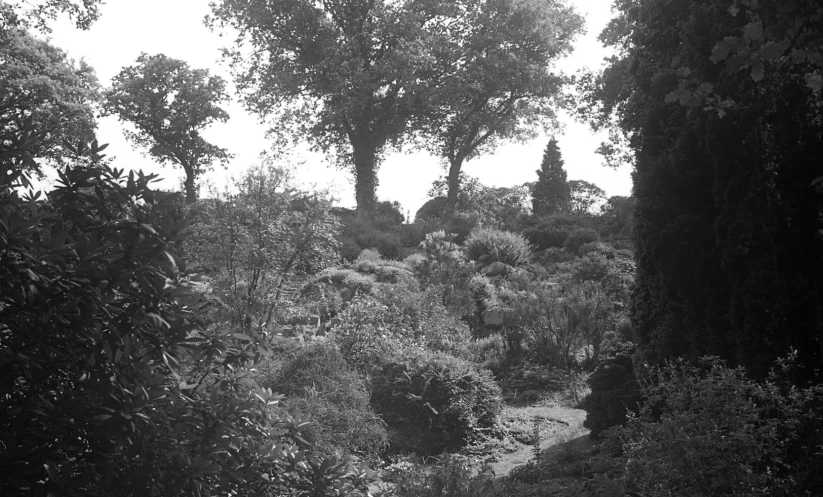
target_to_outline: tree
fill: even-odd
[[[138,146],[149,148],[148,153],[162,164],[171,163],[181,166],[186,174],[185,187],[187,204],[195,202],[197,197],[196,178],[211,168],[215,160],[225,165],[231,157],[226,150],[207,142],[199,132],[216,121],[223,122],[228,121],[229,115],[218,105],[228,99],[224,80],[218,76],[210,76],[208,70],[190,68],[185,62],[167,57],[162,54],[151,56],[144,53],[139,56],[136,65],[124,68],[112,81],[112,87],[106,91],[105,110],[110,114],[117,115],[122,122],[130,122],[137,131],[125,131],[126,136]]]
[[[568,182],[571,210],[574,214],[585,214],[589,212],[592,207],[606,199],[605,192],[594,184],[581,180],[573,180]]]
[[[82,0],[82,2],[67,0],[10,0],[9,4],[5,2],[0,3],[0,31],[11,27],[20,28],[28,28],[32,27],[46,32],[50,31],[46,21],[55,19],[59,13],[67,13],[79,29],[89,29],[92,23],[99,18],[99,4],[103,3],[102,0]]]
[[[564,163],[556,140],[552,138],[545,149],[541,165],[541,169],[537,171],[538,179],[531,190],[532,198],[533,212],[535,216],[541,216],[566,213],[570,207],[570,191],[566,173],[563,167]]]
[[[46,161],[60,165],[71,153],[64,142],[92,141],[96,126],[93,107],[98,98],[98,84],[93,70],[83,62],[76,64],[68,58],[63,51],[16,28],[0,30],[0,59],[4,60],[0,68],[0,137],[0,163],[2,167],[0,183],[9,184],[17,180],[24,171],[42,175],[41,162]]]
[[[617,123],[635,156],[635,207],[634,230],[638,272],[632,303],[632,318],[641,359],[652,363],[681,355],[693,360],[704,354],[717,354],[762,380],[776,357],[793,348],[799,351],[799,380],[820,381],[820,366],[823,361],[823,294],[819,291],[823,270],[821,255],[821,197],[813,185],[821,172],[815,158],[823,153],[820,95],[814,83],[819,61],[819,25],[811,21],[819,10],[819,2],[737,2],[730,8],[711,1],[619,3],[618,16],[602,36],[618,53],[604,74],[595,79],[593,99],[599,106],[595,121]]]
[[[340,167],[351,167],[354,173],[358,218],[370,217],[376,203],[376,171],[385,148],[400,139],[405,131],[415,95],[427,88],[434,59],[431,54],[437,44],[426,41],[423,26],[437,20],[443,9],[438,2],[386,1],[363,0],[314,2],[307,0],[224,0],[213,5],[212,26],[235,28],[238,34],[235,48],[226,50],[225,54],[232,67],[239,90],[244,93],[246,105],[261,116],[274,118],[272,132],[284,144],[290,137],[301,142],[307,139],[318,149],[335,155]]]
[[[453,210],[457,206],[462,164],[475,156],[493,150],[502,141],[510,139],[525,140],[534,137],[539,128],[549,129],[554,123],[554,109],[564,78],[549,71],[552,63],[569,52],[574,38],[582,29],[583,19],[570,7],[559,1],[546,2],[499,0],[457,2],[460,9],[445,37],[438,38],[440,66],[447,67],[424,98],[417,126],[426,141],[425,146],[448,161],[448,207]]]

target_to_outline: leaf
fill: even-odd
[[[763,59],[767,61],[772,61],[777,58],[783,55],[788,46],[786,43],[768,42],[760,49],[760,54]]]
[[[760,61],[756,61],[752,67],[751,73],[751,77],[753,81],[757,82],[762,80],[764,75],[764,64]]]
[[[744,40],[749,41],[754,41],[758,40],[762,37],[763,33],[763,27],[761,21],[756,21],[748,24],[744,29]]]
[[[710,59],[712,62],[716,64],[721,61],[725,60],[728,56],[732,48],[731,44],[725,40],[715,44]]]

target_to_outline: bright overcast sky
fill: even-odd
[[[109,86],[112,77],[124,66],[133,64],[141,52],[165,55],[186,61],[192,68],[206,68],[230,81],[228,70],[220,61],[219,48],[233,41],[208,30],[203,24],[204,16],[209,13],[209,0],[148,0],[134,1],[110,0],[102,8],[102,18],[88,31],[77,30],[67,21],[55,22],[51,40],[75,59],[84,58],[95,70],[102,85]],[[582,179],[597,184],[609,195],[629,195],[631,191],[630,167],[615,170],[604,166],[602,158],[593,152],[606,137],[592,135],[588,128],[566,117],[564,134],[557,136],[569,179]],[[389,155],[380,168],[378,194],[379,200],[398,200],[411,215],[427,200],[426,194],[434,180],[444,173],[439,159],[424,153]],[[259,154],[269,148],[264,127],[236,101],[226,108],[232,118],[227,123],[214,125],[203,134],[208,140],[233,152],[235,157],[228,171],[218,170],[206,176],[210,182],[222,188],[232,175],[237,175],[259,161]],[[535,180],[548,137],[541,137],[527,144],[501,146],[495,154],[477,158],[464,164],[463,171],[490,186],[512,186]],[[557,66],[568,73],[584,67],[598,68],[605,54],[596,37],[609,20],[611,0],[572,0],[586,19],[587,34],[579,38],[573,55]],[[159,186],[168,189],[178,188],[183,171],[159,168],[124,139],[121,126],[114,117],[100,120],[98,139],[110,145],[106,153],[117,158],[116,167],[160,173],[167,180]],[[320,155],[298,150],[295,161],[299,180],[306,184],[330,189],[343,206],[354,206],[354,193],[350,174],[330,167]]]

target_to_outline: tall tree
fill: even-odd
[[[570,191],[564,166],[564,162],[556,141],[553,137],[547,145],[542,160],[541,167],[537,172],[538,180],[532,187],[532,198],[533,212],[535,216],[541,216],[566,213],[570,208]]]
[[[823,152],[823,130],[819,88],[815,83],[820,64],[819,2],[804,0],[781,2],[735,2],[731,7],[707,0],[673,1],[619,2],[618,17],[601,38],[618,49],[609,71],[600,77],[592,94],[601,106],[600,120],[615,117],[635,153],[635,243],[637,250],[637,281],[632,304],[632,320],[643,359],[651,362],[674,356],[718,355],[746,367],[753,376],[765,377],[774,358],[797,349],[803,378],[820,380],[823,351],[823,295],[820,290],[823,267],[821,199],[813,183],[820,175],[819,158]]]
[[[425,146],[448,161],[448,205],[453,209],[457,205],[461,169],[464,162],[480,154],[494,150],[504,140],[526,140],[535,136],[540,129],[549,130],[554,124],[554,108],[559,105],[558,94],[566,79],[550,71],[554,62],[571,51],[573,38],[583,29],[583,19],[561,0],[544,1],[470,0],[456,3],[461,7],[445,37],[438,39],[438,78],[422,106],[418,128],[425,138]]]
[[[282,142],[309,140],[317,149],[333,154],[341,167],[351,168],[354,174],[358,217],[371,216],[376,202],[377,168],[386,146],[400,139],[406,129],[413,97],[431,78],[434,43],[427,43],[423,35],[426,23],[440,23],[441,4],[433,1],[329,0],[318,2],[302,0],[223,0],[213,5],[212,26],[235,28],[238,34],[236,46],[223,52],[232,65],[239,90],[244,93],[247,106],[261,116],[272,117],[272,134]]]
[[[144,53],[138,57],[136,65],[124,68],[112,81],[112,87],[106,91],[105,108],[107,112],[118,116],[121,121],[131,123],[137,131],[125,131],[126,136],[138,146],[148,147],[148,153],[162,164],[171,163],[182,167],[186,174],[185,187],[187,204],[195,202],[197,197],[196,178],[211,168],[216,160],[225,166],[231,155],[224,149],[207,142],[201,135],[201,131],[216,121],[225,122],[230,116],[218,105],[228,99],[224,80],[218,76],[210,76],[207,69],[191,69],[185,62],[167,57],[161,54],[150,56]]]
[[[95,131],[94,106],[99,97],[99,86],[93,70],[83,62],[76,64],[68,58],[63,51],[16,28],[0,30],[0,100],[0,183],[7,184],[14,182],[22,172],[41,173],[41,162],[46,161],[59,164],[71,153],[65,145],[65,141],[92,140]]]

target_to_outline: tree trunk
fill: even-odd
[[[447,207],[451,213],[456,209],[457,205],[460,188],[460,172],[464,158],[459,155],[450,161],[448,180]]]
[[[376,150],[371,147],[353,145],[354,151],[355,181],[356,204],[357,202],[356,213],[357,219],[362,220],[370,219],[374,211],[377,202],[376,197],[376,189],[377,183],[376,170],[377,166],[376,159]]]
[[[184,184],[187,204],[194,204],[197,200],[197,192],[195,186],[195,178],[194,171],[188,167],[184,167],[186,178]]]

